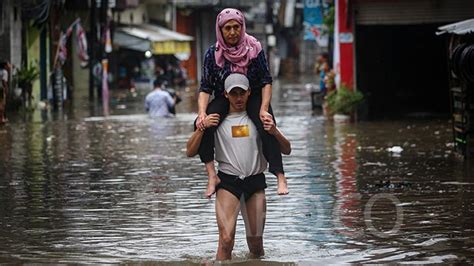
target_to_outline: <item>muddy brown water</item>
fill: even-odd
[[[179,115],[172,119],[152,119],[130,107],[119,106],[110,117],[85,115],[67,118],[12,120],[9,125],[0,127],[0,262],[98,263],[155,262],[166,264],[197,264],[214,260],[218,237],[214,214],[214,199],[208,200],[203,197],[206,181],[204,169],[198,158],[186,158],[184,152],[186,140],[190,135],[195,114],[179,110]],[[459,160],[453,153],[450,122],[446,120],[405,120],[338,125],[327,121],[321,116],[310,114],[307,91],[282,86],[275,94],[274,100],[280,128],[292,142],[292,155],[283,157],[291,194],[285,196],[277,196],[275,178],[267,173],[268,212],[264,236],[265,255],[261,261],[248,261],[242,219],[238,221],[233,262],[278,264],[375,263],[404,262],[413,263],[474,262],[474,179],[470,165]],[[402,152],[389,152],[395,146],[402,148]],[[129,114],[121,109],[133,109]]]

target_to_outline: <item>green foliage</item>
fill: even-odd
[[[326,27],[327,29],[327,33],[331,36],[334,32],[335,11],[334,5],[331,5],[328,9],[323,16],[323,23]]]
[[[364,97],[362,93],[357,91],[350,90],[346,85],[341,85],[338,89],[333,91],[329,92],[326,99],[331,113],[345,114],[348,115],[352,113],[358,105],[362,102]]]
[[[36,63],[31,62],[29,66],[25,66],[17,71],[17,76],[19,84],[30,84],[39,78],[40,72],[38,67]]]

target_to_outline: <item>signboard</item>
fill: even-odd
[[[191,47],[189,42],[185,41],[165,41],[161,42],[154,42],[152,43],[153,51],[154,54],[167,54],[186,53],[190,53],[191,51]]]
[[[339,33],[339,41],[341,44],[344,43],[352,43],[353,41],[353,34],[349,32],[345,32],[343,33]]]
[[[323,23],[324,6],[322,0],[304,0],[304,10],[303,12],[304,20],[303,24],[305,33],[304,36],[304,40],[312,40],[317,41],[320,46],[327,47],[328,43],[328,38],[327,34],[324,34]]]
[[[116,0],[107,0],[108,6],[108,8],[115,8],[116,6]],[[94,0],[92,1],[96,1],[96,7],[99,8],[102,6],[102,0]]]

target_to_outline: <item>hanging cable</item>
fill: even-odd
[[[48,20],[51,6],[52,4],[52,0],[30,1],[25,1],[25,0],[21,2],[22,14],[22,15],[26,20],[30,19],[34,20],[34,25],[36,26],[40,26],[46,22]]]

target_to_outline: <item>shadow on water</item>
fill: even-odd
[[[89,263],[159,263],[164,265],[199,264],[213,261],[218,238],[214,214],[214,199],[208,200],[203,197],[206,181],[204,169],[198,158],[186,158],[184,152],[186,140],[190,135],[195,114],[183,111],[174,119],[153,120],[142,114],[128,114],[117,111],[110,117],[78,115],[71,119],[47,119],[43,121],[14,122],[0,128],[0,218],[0,262]],[[260,265],[300,264],[373,263],[408,262],[413,263],[474,262],[474,244],[474,193],[473,166],[459,161],[452,153],[451,127],[448,121],[411,121],[379,122],[339,125],[325,121],[321,116],[311,116],[308,92],[291,85],[282,86],[273,94],[279,126],[292,142],[293,154],[284,158],[291,194],[277,197],[275,177],[267,173],[267,190],[268,208],[264,239],[266,255],[262,260],[248,261],[243,222],[238,220],[233,262]],[[391,152],[386,149],[398,146],[403,150]]]

